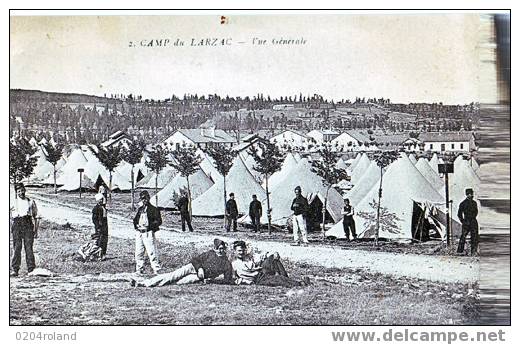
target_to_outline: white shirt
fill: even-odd
[[[14,218],[20,217],[27,216],[37,217],[38,214],[36,204],[34,201],[26,197],[25,199],[17,198],[15,198],[14,203],[14,204],[11,208],[11,217]]]
[[[243,260],[238,258],[233,261],[232,264],[233,272],[235,277],[235,281],[236,285],[245,284],[249,285],[254,284],[256,278],[261,271],[256,268],[260,267],[261,260],[262,256],[258,255],[255,255],[251,258],[247,258]]]
[[[147,211],[147,207],[144,207],[141,211],[139,220],[138,224],[138,228],[142,230],[147,230],[148,226],[148,220]]]

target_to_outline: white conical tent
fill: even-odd
[[[129,163],[125,161],[121,161],[119,165],[117,166],[115,170],[118,174],[126,179],[126,180],[131,181],[132,171],[132,165]],[[142,175],[146,175],[146,171],[142,171],[142,166],[140,163],[136,163],[133,168],[134,182],[134,187],[136,186],[138,181],[137,180],[140,171]]]
[[[36,147],[38,146],[38,142],[35,137],[32,137],[29,141],[29,142],[31,146]]]
[[[380,226],[379,237],[393,239],[407,239],[412,238],[412,223],[413,201],[426,201],[439,205],[443,204],[443,198],[411,163],[407,157],[401,157],[390,165],[383,177],[383,185],[382,189]],[[374,237],[375,231],[379,180],[355,209],[356,229],[359,237]],[[344,238],[342,222],[338,222],[325,235],[340,238]]]
[[[311,171],[311,165],[307,159],[302,159],[296,166],[291,169],[289,174],[270,189],[270,204],[272,211],[272,224],[281,226],[286,225],[288,219],[292,214],[290,207],[295,196],[294,191],[296,186],[302,187],[302,194],[311,202],[317,197],[323,202],[328,188],[324,186],[320,177]],[[330,188],[327,200],[327,211],[335,222],[341,218],[341,212],[343,205],[343,201],[342,197],[334,188]],[[267,202],[265,192],[259,199],[262,203],[264,212],[261,219],[261,223],[267,223]],[[248,215],[240,218],[240,222],[246,223],[250,221]]]
[[[470,160],[470,165],[477,175],[478,176],[480,177],[480,166],[474,157],[472,156]]]
[[[437,154],[435,152],[434,154],[431,159],[430,158],[429,164],[432,169],[433,170],[437,172],[438,170],[438,164],[441,163],[438,158]]]
[[[239,213],[248,213],[249,205],[252,199],[252,195],[256,194],[260,200],[265,193],[261,185],[257,182],[244,163],[239,155],[234,160],[232,167],[226,177],[226,192],[228,195],[233,192],[239,209]],[[192,214],[198,216],[206,216],[215,217],[224,215],[224,179],[217,181],[212,187],[193,201],[192,206]]]
[[[162,190],[157,193],[158,206],[162,208],[176,208],[174,197],[180,195],[181,191],[187,191],[187,178],[178,173]],[[189,176],[190,190],[192,201],[205,192],[214,184],[210,178],[205,174],[203,170],[199,168],[195,173]],[[155,205],[156,196],[153,196],[150,201]]]
[[[356,167],[361,157],[361,154],[359,153],[357,153],[356,157],[353,159],[350,165],[351,172],[352,170],[353,172]]]
[[[366,153],[363,153],[363,154],[357,163],[355,167],[352,172],[351,181],[354,185],[360,180],[368,168],[370,164],[370,161]]]
[[[347,171],[348,169],[348,167],[345,162],[342,158],[339,158],[336,164],[336,168],[341,169]]]
[[[131,180],[130,175],[126,176],[121,175],[117,170],[117,168],[110,174],[109,171],[91,151],[90,149],[85,149],[84,154],[88,161],[87,165],[85,169],[85,174],[94,181],[98,181],[100,177],[106,186],[110,186],[110,175],[112,176],[111,185],[111,190],[117,190],[124,191],[131,190]]]
[[[285,158],[279,171],[275,172],[269,179],[269,186],[274,186],[284,179],[290,174],[293,168],[297,166],[297,162],[293,155],[290,153],[288,153]],[[265,181],[263,181],[262,185],[265,189]]]
[[[61,168],[59,176],[57,176],[56,184],[63,186],[58,190],[69,191],[73,191],[79,189],[80,182],[79,181],[79,175],[78,169],[83,169],[81,187],[87,189],[94,189],[96,180],[94,180],[85,173],[87,170],[88,161],[84,154],[83,150],[80,148],[76,148],[69,156],[66,164]],[[49,184],[54,184],[53,176],[50,176],[43,182]]]
[[[375,161],[372,161],[363,176],[347,194],[347,195],[350,200],[350,204],[356,206],[366,195],[379,180],[380,178],[381,172],[379,167]]]
[[[67,161],[67,157],[66,159],[63,155],[57,163],[56,166],[57,171],[62,169],[61,168],[66,164]]]
[[[254,167],[256,163],[253,156],[252,156],[246,152],[241,152],[243,153],[240,153],[242,159],[244,163],[250,172],[260,184],[264,178],[264,176],[260,173],[255,170]]]
[[[415,157],[411,152],[408,157],[412,164],[415,165],[417,163],[417,159]]]
[[[444,188],[444,184],[439,174],[435,171],[434,171],[425,158],[420,158],[418,162],[414,165],[419,171],[434,188],[436,190],[440,192],[442,192],[443,188]]]
[[[297,152],[293,154],[294,159],[298,162],[302,159],[301,155]]]
[[[54,168],[52,164],[46,159],[46,153],[43,147],[41,145],[38,150],[32,157],[37,157],[37,162],[32,174],[31,179],[35,180],[40,181],[44,180],[52,174],[53,174]]]
[[[137,188],[148,189],[155,189],[156,177],[157,175],[157,188],[160,189],[164,188],[175,176],[177,172],[174,168],[169,165],[160,171],[158,175],[153,171],[150,171],[144,178],[137,183]]]
[[[453,205],[458,207],[458,205],[465,197],[465,191],[467,188],[471,188],[474,190],[475,196],[477,199],[480,189],[480,180],[473,170],[470,166],[468,160],[464,160],[454,167],[454,173],[449,175],[450,199],[453,200]]]
[[[211,178],[214,183],[223,180],[223,176],[219,173],[214,164],[214,160],[207,154],[203,151],[199,149],[197,152],[198,156],[202,158],[202,162],[200,164],[201,169],[205,172],[207,176]]]
[[[454,168],[455,169],[459,166],[465,161],[463,155],[458,155],[454,161],[453,160]]]
[[[57,185],[64,185],[65,183],[73,178],[77,178],[79,181],[79,174],[77,169],[82,168],[84,169],[87,164],[87,160],[82,151],[81,148],[75,148],[70,154],[66,162],[57,173]],[[49,184],[54,184],[53,176],[48,176],[42,183]]]

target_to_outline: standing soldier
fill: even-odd
[[[294,212],[292,220],[293,222],[293,235],[294,241],[293,245],[299,245],[300,241],[298,233],[301,232],[301,236],[303,244],[306,245],[309,243],[307,237],[306,217],[308,209],[308,202],[306,198],[302,196],[301,191],[301,187],[297,186],[294,191],[296,196],[293,200],[291,207],[291,210]]]
[[[463,253],[467,234],[470,233],[471,249],[471,254],[474,255],[477,253],[478,243],[478,223],[476,218],[478,214],[478,210],[477,203],[473,199],[473,190],[469,188],[465,190],[466,197],[467,198],[460,203],[457,216],[462,224],[462,231],[457,251],[459,253]]]
[[[101,185],[98,190],[98,193],[95,195],[99,195],[103,197],[103,204],[105,207],[106,209],[107,200],[107,196],[108,196],[106,188],[102,185]]]
[[[257,200],[257,196],[256,195],[252,195],[253,200],[251,202],[249,206],[249,214],[253,227],[253,232],[261,232],[260,227],[260,219],[262,215],[262,207],[261,202]]]
[[[33,249],[33,243],[35,238],[37,238],[39,222],[37,217],[38,213],[36,203],[25,195],[26,190],[22,183],[16,183],[15,190],[17,197],[14,201],[14,206],[10,208],[10,217],[14,251],[11,263],[12,272],[10,276],[18,276],[21,263],[21,257],[22,243],[25,249],[27,269],[29,273],[35,269],[35,259]]]
[[[180,212],[181,221],[182,227],[182,231],[185,232],[185,226],[187,222],[187,224],[190,232],[193,232],[193,228],[191,223],[191,219],[189,211],[189,202],[187,196],[187,192],[183,191],[181,196],[178,200],[177,202],[177,206]]]
[[[93,238],[97,239],[96,240],[96,245],[101,248],[101,255],[100,260],[104,260],[106,254],[108,241],[108,224],[106,206],[104,203],[104,198],[102,194],[96,194],[95,199],[97,203],[92,211],[92,220],[94,225],[95,231]]]
[[[229,232],[231,227],[231,223],[233,223],[233,232],[237,232],[237,225],[238,209],[236,201],[234,199],[234,193],[230,193],[229,195],[230,199],[226,202],[226,231]]]
[[[349,198],[345,199],[345,203],[344,208],[342,213],[343,215],[343,227],[347,241],[350,241],[350,233],[352,233],[353,240],[357,238],[357,236],[355,228],[355,222],[353,217],[354,215],[354,209],[350,204]]]
[[[150,203],[150,194],[146,191],[142,191],[140,194],[140,199],[138,211],[133,221],[136,232],[135,261],[136,259],[136,272],[139,276],[144,273],[144,269],[145,249],[148,255],[150,263],[155,274],[158,274],[161,267],[158,258],[155,241],[155,232],[159,230],[159,227],[162,223],[160,211]]]

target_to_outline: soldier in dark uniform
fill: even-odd
[[[190,232],[193,232],[193,228],[191,222],[191,218],[189,212],[189,202],[185,192],[183,192],[183,193],[177,202],[177,206],[180,212],[180,213],[182,228],[183,233],[186,229],[185,228],[187,222],[187,224]]]
[[[236,201],[234,199],[234,193],[230,193],[229,195],[230,199],[226,202],[226,231],[229,232],[231,227],[231,223],[233,223],[233,232],[237,232],[237,225],[238,209]]]
[[[470,233],[471,249],[471,254],[474,255],[477,253],[478,243],[478,223],[476,218],[478,214],[478,210],[477,203],[473,199],[473,189],[466,189],[465,193],[466,195],[466,199],[460,203],[457,216],[462,224],[462,231],[457,251],[459,253],[463,253],[464,251],[465,242],[468,232]]]
[[[349,199],[345,199],[345,203],[344,208],[342,213],[343,215],[343,227],[345,234],[347,240],[350,240],[350,233],[352,233],[353,240],[354,239],[358,238],[357,237],[355,226],[355,222],[353,217],[354,215],[354,209],[350,204],[350,203]]]
[[[97,203],[92,211],[92,219],[95,230],[95,234],[91,237],[96,240],[96,245],[101,248],[101,255],[100,259],[103,260],[106,254],[108,241],[108,223],[107,212],[104,198],[102,194],[96,194],[95,197]]]
[[[260,219],[262,215],[262,207],[261,202],[257,200],[257,196],[256,195],[252,195],[253,200],[251,202],[249,208],[249,214],[253,227],[253,232],[259,231],[260,233]]]

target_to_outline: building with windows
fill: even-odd
[[[336,138],[340,133],[333,130],[311,130],[307,135],[308,137],[313,139],[316,144],[321,144],[332,141],[332,140]]]
[[[291,129],[288,129],[270,138],[270,142],[275,144],[280,147],[289,146],[295,148],[305,147],[309,142],[309,137],[306,135]]]
[[[419,134],[418,140],[424,145],[423,151],[439,152],[469,152],[476,149],[474,132],[428,132]]]
[[[215,129],[215,127],[211,127],[209,128],[187,129],[179,129],[162,142],[163,146],[169,149],[176,149],[182,146],[188,145],[191,146],[195,146],[202,149],[217,145],[221,145],[230,148],[236,143],[236,139],[221,129]]]

